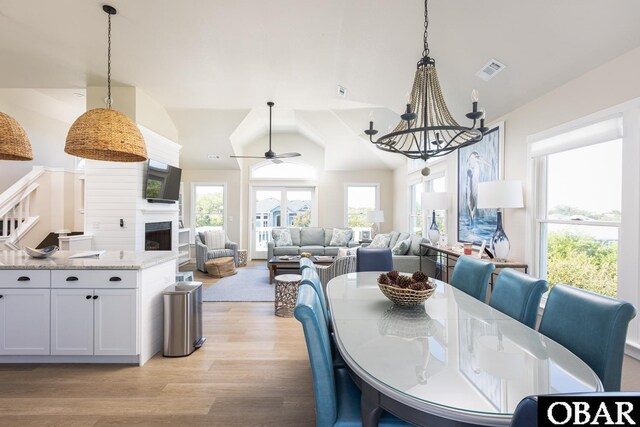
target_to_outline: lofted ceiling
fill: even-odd
[[[398,167],[405,160],[400,156],[382,152],[366,142],[362,133],[373,111],[378,129],[385,131],[396,119],[411,85],[416,63],[422,52],[423,2],[419,0],[327,0],[320,2],[292,0],[246,0],[242,1],[204,0],[110,0],[119,13],[113,18],[112,75],[114,85],[136,86],[164,106],[176,124],[182,147],[181,164],[188,168],[238,169],[238,161],[227,157],[232,154],[255,155],[255,143],[268,133],[268,100],[275,100],[273,149],[278,153],[278,133],[296,133],[324,149],[327,169],[386,169]],[[429,7],[429,41],[448,106],[460,123],[470,106],[469,92],[477,87],[489,121],[640,45],[640,1],[621,0],[608,4],[593,0],[540,0],[532,3],[507,0],[431,0]],[[97,0],[22,1],[0,0],[0,88],[33,88],[72,105],[83,101],[68,94],[92,86],[104,86],[106,78],[106,16]],[[474,73],[494,57],[508,67],[488,83],[477,78]],[[346,98],[338,96],[338,84],[347,88]],[[221,160],[209,161],[206,154],[220,154]]]

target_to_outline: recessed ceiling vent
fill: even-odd
[[[476,76],[480,78],[485,81],[488,81],[497,75],[501,71],[507,66],[505,65],[495,59],[492,59],[476,73]]]

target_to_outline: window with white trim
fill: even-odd
[[[371,223],[367,221],[367,212],[377,210],[379,203],[379,186],[375,184],[355,184],[346,186],[346,199],[345,226],[354,229],[354,240],[361,240],[363,231],[371,231]]]
[[[410,215],[409,222],[410,232],[419,236],[422,236],[423,232],[423,213],[421,203],[421,199],[424,186],[422,182],[416,182],[416,183],[409,185],[409,209]]]
[[[192,184],[192,223],[196,232],[201,232],[208,229],[220,230],[224,229],[225,209],[225,184]]]
[[[622,117],[617,115],[606,119],[533,142],[530,148],[534,163],[537,194],[535,207],[537,231],[537,263],[540,277],[546,278],[551,285],[563,283],[613,297],[617,297],[618,269],[618,244],[621,219],[622,169]]]

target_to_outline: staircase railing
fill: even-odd
[[[0,195],[0,248],[3,243],[10,247],[18,241],[19,237],[28,231],[38,221],[39,217],[32,212],[31,205],[32,200],[35,196],[35,190],[40,186],[37,182],[38,178],[44,173],[44,168],[40,167],[34,167],[33,170],[19,180]]]

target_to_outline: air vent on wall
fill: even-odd
[[[491,80],[495,76],[507,66],[503,64],[495,59],[492,59],[476,73],[476,76],[480,78],[485,81]]]

